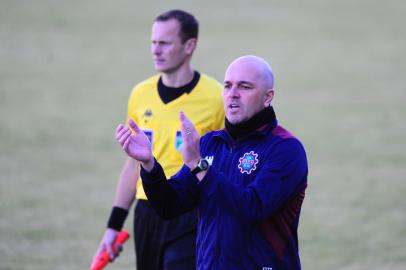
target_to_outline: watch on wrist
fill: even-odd
[[[209,169],[210,165],[209,161],[207,159],[203,158],[201,158],[198,162],[197,166],[192,170],[191,171],[192,174],[195,175],[200,172],[203,171],[205,171]]]

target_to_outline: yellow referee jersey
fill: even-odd
[[[224,112],[221,94],[222,89],[222,85],[212,78],[204,74],[201,74],[198,83],[189,94],[185,93],[171,102],[164,104],[159,96],[157,87],[158,85],[159,75],[154,76],[146,80],[135,86],[131,93],[128,104],[128,118],[132,118],[147,135],[152,143],[152,150],[154,155],[162,166],[168,178],[176,173],[183,164],[182,157],[179,148],[182,142],[180,128],[179,112],[183,111],[196,127],[200,136],[210,131],[215,130],[222,129],[224,125]],[[147,199],[143,189],[141,179],[138,178],[136,199]]]

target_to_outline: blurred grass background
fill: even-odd
[[[276,97],[274,105],[280,122],[300,137],[307,149],[310,166],[309,185],[302,213],[299,236],[303,269],[406,269],[406,146],[405,107],[406,42],[404,13],[406,6],[404,1],[349,0],[269,1],[165,1],[86,0],[56,1],[0,0],[0,270],[87,269],[100,240],[111,206],[119,173],[125,158],[113,137],[116,125],[125,119],[127,98],[133,85],[154,73],[149,50],[151,24],[156,15],[170,8],[181,8],[192,12],[199,18],[201,25],[200,41],[193,62],[196,68],[222,81],[225,69],[232,59],[244,54],[254,54],[269,60],[276,75]],[[120,258],[110,269],[134,269],[133,243],[129,240]],[[132,218],[128,218],[126,229],[131,230]]]

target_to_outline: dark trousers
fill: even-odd
[[[191,270],[196,269],[196,237],[197,215],[196,210],[186,213],[175,219],[165,220],[158,216],[154,210],[146,200],[138,200],[134,212],[134,237],[137,266],[137,270]]]

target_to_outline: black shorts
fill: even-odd
[[[135,249],[137,265],[137,270],[191,270],[196,269],[196,239],[197,217],[197,211],[195,210],[186,213],[177,218],[169,220],[165,220],[158,216],[155,211],[146,200],[138,200],[134,212],[134,233]]]

